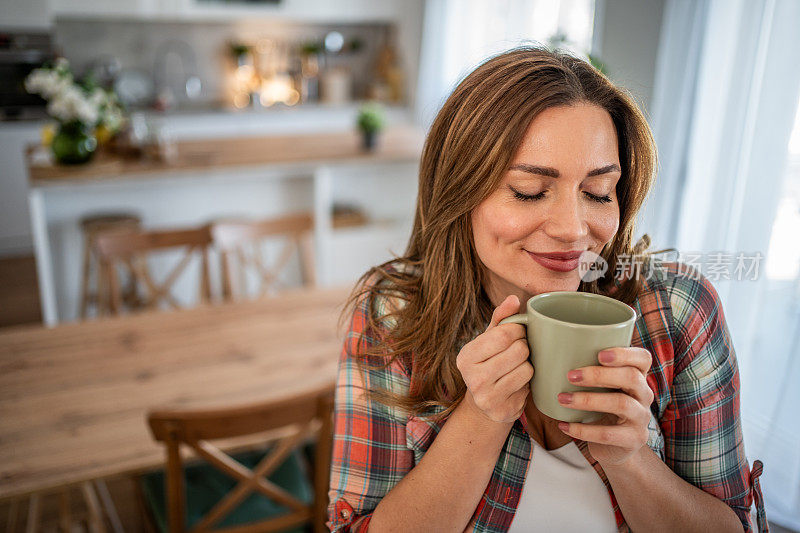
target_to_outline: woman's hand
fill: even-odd
[[[570,382],[580,386],[603,387],[620,389],[620,392],[585,392],[563,393],[558,395],[559,402],[565,407],[605,413],[599,420],[588,424],[559,422],[559,429],[568,435],[587,442],[590,453],[601,464],[617,465],[625,462],[647,443],[650,408],[654,395],[645,378],[652,363],[652,355],[646,349],[637,347],[617,347],[601,351],[597,357],[602,366],[592,366],[571,370],[567,376]]]
[[[468,389],[464,401],[472,408],[491,421],[505,423],[514,421],[523,413],[527,396],[530,390],[529,383],[533,375],[533,368],[528,359],[529,353],[524,325],[516,324],[506,324],[498,326],[499,321],[519,311],[519,298],[513,295],[508,297],[494,310],[491,321],[485,332],[463,346],[457,357],[456,363]]]

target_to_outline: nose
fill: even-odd
[[[566,243],[577,243],[584,239],[588,233],[588,225],[584,211],[580,201],[579,194],[570,193],[568,194],[559,194],[556,202],[552,204],[552,208],[548,214],[548,219],[545,225],[545,233],[550,237],[556,240]]]

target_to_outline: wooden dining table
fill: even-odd
[[[102,478],[148,470],[164,464],[164,450],[150,437],[145,414],[155,407],[206,407],[233,406],[285,397],[334,382],[343,336],[336,323],[350,289],[338,288],[292,290],[273,297],[253,301],[212,305],[177,311],[155,311],[47,328],[40,326],[17,327],[0,330],[0,501],[59,489]]]

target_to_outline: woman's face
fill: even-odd
[[[616,131],[609,113],[601,107],[588,104],[548,108],[537,116],[530,125],[508,171],[495,191],[473,210],[471,217],[474,241],[479,258],[488,271],[487,293],[495,307],[509,294],[517,294],[523,307],[528,298],[545,291],[577,291],[581,280],[576,262],[543,263],[537,254],[559,252],[581,252],[589,250],[597,254],[612,240],[619,226],[619,206],[616,194],[616,185],[621,175]]]

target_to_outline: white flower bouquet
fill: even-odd
[[[53,152],[61,162],[72,163],[87,161],[94,151],[97,141],[96,135],[106,140],[122,129],[126,119],[125,114],[115,93],[96,85],[91,78],[79,81],[74,78],[66,59],[58,58],[52,66],[34,69],[25,80],[25,88],[29,93],[38,94],[48,101],[47,108],[48,113],[59,122],[59,131],[52,143]],[[70,142],[82,144],[76,148],[81,153],[76,157],[62,157],[63,152],[75,151],[76,146],[69,146]]]

